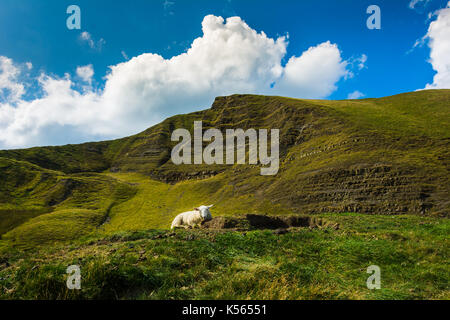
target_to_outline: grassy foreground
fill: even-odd
[[[103,236],[89,236],[70,243],[24,251],[6,247],[0,248],[0,299],[7,299],[373,299],[450,299],[449,240],[450,222],[445,218],[410,216],[374,216],[355,214],[321,214],[321,218],[340,225],[337,230],[330,228],[299,228],[280,235],[268,230],[236,231],[193,229],[174,232],[166,230],[129,231]],[[66,285],[66,268],[73,263],[81,267],[81,290],[67,290]],[[366,288],[367,267],[374,264],[381,268],[381,290],[370,290]]]

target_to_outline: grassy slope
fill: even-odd
[[[448,233],[450,227],[448,220],[434,217],[402,216],[372,216],[356,214],[332,215],[324,213],[323,218],[341,224],[339,229],[299,229],[283,235],[276,235],[268,231],[230,232],[218,232],[201,230],[177,231],[174,235],[166,230],[153,230],[115,233],[109,236],[83,238],[70,244],[39,248],[31,252],[8,249],[0,253],[0,299],[20,298],[33,299],[203,299],[450,299],[449,274],[447,263],[449,258]],[[80,264],[82,275],[82,289],[78,291],[67,291],[65,284],[67,265]],[[381,267],[381,290],[370,290],[366,289],[367,267],[374,264]]]
[[[61,172],[43,169],[27,162],[0,158],[0,172],[3,183],[1,184],[0,223],[0,236],[13,245],[23,247],[32,247],[39,244],[47,244],[56,241],[73,239],[95,230],[103,223],[113,206],[127,200],[135,194],[136,190],[131,186],[100,174],[77,174],[67,175]]]
[[[107,149],[110,145],[110,142],[96,142],[74,145],[39,147],[16,150],[6,150],[0,151],[0,157],[26,161],[37,165],[43,168],[60,171],[67,173],[86,172],[96,172],[104,170],[108,168],[110,164],[105,154]]]
[[[448,119],[450,98],[450,90],[442,90],[400,95],[378,100],[371,99],[350,101],[299,101],[294,99],[278,98],[273,99],[282,101],[283,105],[303,108],[315,104],[332,108],[327,112],[338,118],[347,119],[353,126],[342,126],[340,122],[330,120],[322,111],[320,120],[309,121],[321,129],[328,125],[329,134],[307,136],[309,140],[289,148],[285,157],[279,174],[274,177],[260,177],[257,167],[237,165],[213,178],[182,182],[175,185],[169,185],[154,181],[147,183],[145,177],[127,173],[111,174],[111,176],[138,184],[138,192],[135,198],[113,209],[111,223],[106,226],[107,231],[132,230],[151,227],[166,228],[177,212],[191,209],[193,204],[207,202],[216,204],[214,211],[216,215],[223,215],[253,212],[275,214],[297,212],[294,207],[286,207],[282,202],[290,204],[286,197],[296,195],[303,186],[297,177],[322,168],[342,167],[347,168],[359,163],[393,163],[399,166],[414,167],[413,174],[431,175],[443,181],[441,185],[448,196],[448,139],[450,135]],[[362,142],[351,147],[336,148],[307,157],[297,156],[315,149],[319,146],[323,149],[328,145],[335,146],[358,137]],[[162,166],[160,170],[184,170],[167,163]],[[241,114],[234,109],[228,106],[227,112]],[[207,121],[214,110],[210,110],[204,116]],[[220,116],[211,126],[220,125]],[[139,143],[135,144],[131,151],[139,147]],[[283,121],[290,117],[281,115]],[[264,112],[264,100],[260,100]],[[288,129],[295,126],[287,124]],[[306,117],[313,117],[309,112]],[[181,120],[177,116],[174,121]]]
[[[250,212],[274,214],[302,213],[306,209],[317,210],[317,206],[305,207],[297,201],[306,195],[315,196],[310,185],[318,185],[326,192],[329,187],[315,176],[319,171],[330,181],[337,179],[333,173],[347,170],[360,171],[367,167],[390,165],[399,170],[377,182],[389,183],[405,178],[405,190],[398,186],[388,192],[420,193],[429,186],[437,189],[431,199],[438,204],[436,213],[448,214],[448,195],[450,90],[433,90],[377,99],[346,101],[301,100],[277,97],[237,96],[217,99],[212,109],[173,117],[135,136],[108,142],[6,151],[0,151],[0,250],[7,259],[21,261],[2,271],[10,280],[1,284],[4,297],[63,297],[68,294],[61,286],[61,280],[50,280],[49,275],[60,274],[64,265],[78,253],[65,254],[76,249],[85,255],[88,273],[122,281],[124,289],[142,280],[145,288],[134,293],[120,292],[119,297],[134,295],[145,297],[194,297],[285,298],[349,297],[354,298],[407,297],[448,298],[448,271],[442,269],[448,259],[448,242],[442,237],[450,231],[447,219],[407,216],[397,217],[331,216],[346,226],[345,231],[307,231],[275,237],[263,232],[255,232],[250,240],[235,232],[206,240],[201,232],[193,243],[184,241],[184,232],[177,237],[158,241],[146,239],[155,232],[148,229],[166,229],[175,215],[196,205],[215,203],[213,215],[231,215]],[[205,127],[281,128],[281,170],[276,177],[261,177],[257,166],[173,166],[168,160],[171,130],[180,127],[191,128],[193,121],[203,119]],[[110,253],[109,245],[87,246],[75,239],[115,237],[122,232],[129,235],[141,234],[143,249],[163,258],[150,264],[135,262],[132,252],[129,259],[126,250],[136,242],[112,242],[121,255]],[[394,288],[372,292],[350,282],[367,276],[350,272],[378,259],[387,263]],[[204,170],[222,172],[211,177],[168,184],[147,177],[181,177]],[[38,253],[50,261],[29,276],[26,270],[40,255],[32,253],[15,253],[15,248],[34,248],[44,244]],[[324,202],[322,209],[331,212],[345,212],[354,207],[345,194],[340,208]],[[95,279],[91,276],[92,291],[82,292],[83,297],[103,297],[113,293],[94,288]],[[170,268],[179,268],[188,262],[188,270],[176,280]],[[28,287],[22,282],[32,277],[30,294],[13,286]],[[239,273],[238,281],[226,291],[224,284],[233,280],[234,271]],[[261,269],[269,276],[258,279],[253,273]],[[303,258],[293,252],[309,252],[311,246],[317,249]],[[394,270],[402,262],[408,264],[407,271]],[[204,271],[205,264],[215,268],[211,275]],[[36,291],[55,285],[55,292]],[[73,246],[61,247],[58,243],[70,240]],[[368,172],[363,178],[368,185],[371,177]],[[377,192],[378,185],[369,186],[370,192]],[[375,252],[364,254],[364,248],[373,248]],[[189,264],[189,254],[199,259]],[[275,285],[264,290],[269,279]],[[328,275],[325,268],[338,268]],[[351,249],[358,253],[358,257],[352,258]],[[287,248],[278,252],[269,248]],[[222,249],[225,255],[214,256]],[[119,173],[106,172],[109,167]]]
[[[107,233],[123,230],[140,230],[152,228],[169,228],[172,220],[177,213],[193,209],[192,204],[206,203],[215,205],[213,212],[217,215],[225,216],[252,212],[291,213],[288,209],[258,199],[246,194],[241,195],[233,193],[232,187],[223,182],[227,178],[223,173],[215,177],[197,181],[186,181],[173,185],[153,181],[149,183],[147,177],[136,174],[109,174],[109,176],[136,184],[137,192],[135,197],[113,208],[110,215],[111,221],[103,227]]]
[[[349,100],[336,101],[326,100],[311,100],[320,105],[325,105],[335,110],[359,128],[376,133],[381,133],[391,136],[424,136],[442,139],[446,139],[450,138],[450,121],[448,116],[450,105],[450,89],[443,90],[429,90],[410,93],[406,93],[388,97],[373,99]]]
[[[327,182],[337,178],[332,175],[341,170],[361,170],[368,166],[389,164],[406,171],[403,194],[420,193],[430,185],[438,190],[434,199],[441,213],[448,211],[448,170],[450,126],[448,122],[450,90],[431,90],[375,99],[336,101],[296,99],[245,95],[218,98],[211,109],[186,115],[175,116],[135,136],[108,142],[6,151],[0,151],[0,195],[1,235],[26,221],[28,223],[2,236],[21,246],[31,242],[71,239],[87,232],[96,231],[105,218],[111,218],[99,231],[108,233],[123,230],[137,230],[151,228],[167,228],[175,214],[205,202],[216,204],[214,212],[217,216],[252,212],[276,214],[318,211],[317,203],[305,206],[305,197],[318,197],[325,191],[330,193],[323,198],[331,197],[335,191],[327,191]],[[231,127],[258,128],[277,127],[281,129],[281,168],[275,177],[262,177],[257,166],[239,165],[231,166],[174,166],[167,158],[171,146],[170,131],[179,127],[192,128],[193,121],[202,119],[205,127],[227,128]],[[210,178],[184,181],[171,185],[149,179],[139,173],[155,176],[183,175],[206,170],[223,172]],[[334,203],[321,202],[321,211],[345,212],[358,209],[351,195],[344,194]],[[399,173],[394,172],[392,176],[371,182],[369,173],[356,179],[365,179],[364,184],[379,183],[393,184]],[[119,205],[114,196],[116,186],[126,186]],[[392,189],[377,191],[385,194],[398,193],[401,200],[401,184]],[[93,173],[108,167],[117,168],[121,173]],[[376,191],[379,185],[369,186],[369,192]],[[57,221],[59,232],[50,232]],[[318,172],[323,173],[320,181],[314,175]],[[62,237],[63,229],[72,230]],[[80,171],[92,171],[87,174],[75,174]],[[343,191],[352,185],[341,185]],[[319,190],[310,190],[314,186],[319,186]],[[69,210],[76,210],[73,216]],[[138,173],[126,173],[130,170]]]

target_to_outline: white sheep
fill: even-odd
[[[171,229],[178,227],[182,227],[186,228],[190,226],[193,227],[199,224],[203,221],[208,221],[212,219],[212,216],[209,210],[213,205],[207,206],[201,206],[196,208],[192,211],[181,213],[175,217],[172,223]]]

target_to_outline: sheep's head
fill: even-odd
[[[199,207],[194,209],[195,210],[199,211],[204,221],[207,221],[212,220],[212,216],[209,210],[213,205],[207,206],[203,206],[203,205]]]

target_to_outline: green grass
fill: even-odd
[[[19,226],[29,220],[33,218],[49,212],[51,209],[42,208],[40,209],[12,209],[8,210],[6,209],[0,211],[0,235],[1,235]]]
[[[450,136],[450,123],[448,115],[450,110],[450,89],[445,89],[441,90],[430,90],[407,93],[376,99],[345,100],[341,101],[321,100],[311,100],[315,103],[326,106],[338,112],[344,118],[350,121],[360,129],[367,130],[379,134],[394,136],[423,136],[448,139]]]
[[[383,98],[339,101],[295,99],[249,95],[238,95],[217,98],[211,109],[172,117],[136,135],[117,140],[64,146],[0,151],[0,298],[229,298],[289,299],[342,298],[449,299],[448,281],[449,185],[450,90],[428,90]],[[176,128],[192,129],[194,120],[202,120],[204,128],[280,128],[280,170],[276,176],[261,176],[258,165],[175,165],[170,161],[171,133]],[[325,229],[301,230],[278,236],[267,231],[235,232],[180,231],[173,237],[153,239],[158,234],[167,235],[171,221],[177,214],[203,204],[214,204],[212,216],[229,216],[253,213],[274,215],[293,214],[310,214],[340,224],[340,230]],[[63,277],[66,266],[80,261],[85,274],[85,288],[80,292],[66,291]],[[366,269],[369,264],[379,264],[383,271],[383,289],[371,292],[365,288]]]
[[[111,209],[110,215],[111,219],[103,228],[107,232],[142,230],[153,228],[168,229],[173,219],[178,213],[191,210],[196,206],[204,204],[214,204],[213,214],[223,216],[241,214],[252,212],[268,213],[272,214],[291,213],[287,209],[277,205],[265,202],[248,194],[239,195],[233,192],[233,188],[223,183],[226,178],[223,174],[207,179],[181,182],[175,185],[171,185],[152,180],[147,177],[137,174],[117,174],[107,174],[120,181],[132,183],[138,191],[135,196]],[[230,201],[233,197],[234,201]]]
[[[18,150],[8,150],[0,151],[0,157],[26,161],[37,165],[43,168],[69,173],[73,173],[91,171],[99,171],[104,170],[109,167],[109,161],[105,158],[104,153],[109,145],[109,142],[99,142],[95,143],[88,143],[75,145],[40,147]]]
[[[106,237],[88,237],[70,244],[51,247],[43,247],[32,251],[2,250],[0,261],[8,261],[9,267],[0,266],[0,299],[39,299],[446,299],[450,298],[449,282],[450,272],[448,267],[449,245],[446,236],[450,230],[449,219],[431,217],[423,219],[412,216],[373,216],[350,214],[340,216],[325,214],[321,218],[340,223],[340,229],[313,229],[301,228],[283,235],[275,235],[269,231],[231,232],[217,232],[201,230],[177,231],[172,237],[168,231],[152,230],[116,233]],[[72,264],[80,265],[82,276],[82,289],[78,291],[67,290],[65,284],[65,269]],[[381,267],[381,290],[368,290],[366,286],[367,267],[373,264]]]
[[[350,100],[342,101],[308,100],[245,95],[218,98],[211,109],[173,117],[135,136],[107,142],[5,151],[0,152],[0,235],[18,245],[33,246],[42,241],[47,242],[72,239],[78,235],[100,232],[107,233],[168,227],[176,214],[202,204],[215,204],[214,211],[215,215],[231,215],[247,213],[277,214],[360,211],[377,203],[378,209],[374,212],[384,214],[396,214],[405,212],[448,215],[448,137],[449,90],[430,90],[377,99]],[[182,127],[192,129],[193,121],[203,119],[204,128],[252,127],[257,128],[278,127],[281,131],[281,161],[279,173],[275,176],[260,176],[258,166],[241,165],[227,166],[188,165],[176,166],[166,160],[167,152],[174,143],[169,141],[171,129]],[[70,236],[62,237],[56,231],[54,239],[40,225],[45,225],[48,218],[50,225],[60,230],[68,229]],[[210,178],[186,180],[186,175],[206,171],[223,172]],[[360,170],[379,170],[376,168],[389,168],[382,177],[369,173],[359,175]],[[167,184],[157,179],[181,175],[181,181],[175,184]],[[69,212],[83,212],[83,222],[77,222]],[[100,172],[107,168],[117,169],[120,173]],[[68,219],[53,219],[53,215],[60,215]],[[299,126],[306,128],[299,134]],[[122,196],[114,190],[122,190]]]
[[[43,204],[33,209],[25,210],[18,207],[5,209],[0,212],[0,216],[4,218],[1,223],[1,238],[13,247],[28,248],[40,245],[50,245],[55,242],[72,240],[96,231],[109,217],[111,208],[133,197],[136,192],[135,188],[128,184],[119,182],[115,179],[99,174],[90,174],[87,175],[60,176],[56,178],[55,185],[42,191],[40,195],[46,202],[50,201],[56,205],[50,206]],[[30,202],[31,197],[23,199]],[[36,192],[33,188],[31,192]]]

